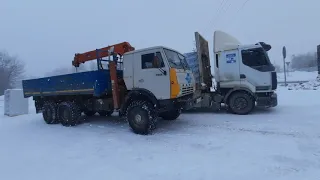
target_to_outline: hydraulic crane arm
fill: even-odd
[[[116,55],[120,55],[121,57],[124,53],[135,50],[135,48],[131,46],[128,42],[121,42],[123,43],[115,44],[110,46],[95,50],[83,53],[80,54],[80,53],[75,54],[74,60],[72,62],[73,66],[78,67],[82,63],[100,58],[107,57],[107,56],[115,54]],[[111,48],[115,48],[113,50],[113,54],[110,54],[109,55],[109,50],[111,50]]]

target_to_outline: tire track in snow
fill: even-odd
[[[208,128],[212,128],[222,130],[224,130],[236,132],[242,132],[258,134],[264,135],[283,136],[298,138],[311,138],[320,139],[320,135],[319,134],[311,136],[301,132],[287,132],[271,131],[255,129],[245,128],[239,128],[231,127],[231,125],[230,124],[226,125],[218,125],[200,124],[188,124],[187,127],[182,127],[185,128],[189,128],[200,127],[208,129]]]

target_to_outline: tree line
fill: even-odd
[[[294,54],[291,58],[291,65],[290,67],[295,70],[301,70],[310,68],[317,67],[317,53],[315,52],[310,52],[308,53],[301,54],[295,55]]]
[[[24,76],[25,70],[25,66],[24,62],[20,60],[17,56],[13,56],[9,54],[5,51],[0,51],[0,95],[3,95],[5,90],[7,89],[14,88],[20,83]]]

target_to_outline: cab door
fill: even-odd
[[[134,63],[134,88],[138,88],[147,89],[155,95],[157,99],[170,99],[170,80],[168,64],[164,60],[164,56],[162,49],[150,49],[152,50],[147,50],[135,53],[134,58],[135,62]]]
[[[236,86],[240,86],[240,73],[239,60],[241,60],[241,58],[239,58],[239,54],[238,49],[234,49],[236,50],[223,51],[219,53],[218,58],[218,63],[219,79],[220,85],[224,87],[224,88],[228,88],[228,87],[232,88]]]
[[[242,75],[243,73],[243,77],[241,80],[241,85],[244,86],[248,86],[254,93],[256,90],[261,91],[266,91],[271,89],[271,74],[270,70],[274,70],[272,65],[267,58],[262,48],[258,47],[259,48],[249,48],[241,49],[241,60],[240,71]]]

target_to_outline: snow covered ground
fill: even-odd
[[[311,72],[303,71],[296,71],[294,72],[289,72],[286,77],[287,81],[304,81],[315,80],[317,77],[318,72],[316,71]],[[277,73],[277,77],[279,82],[284,82],[284,73]]]
[[[320,79],[317,79],[318,73],[317,71],[309,72],[298,71],[294,72],[289,72],[289,74],[287,76],[287,82],[289,82],[287,86],[287,89],[290,90],[316,90],[320,89]],[[278,82],[284,82],[284,74],[282,73],[277,73],[278,78]],[[308,82],[293,83],[291,83],[296,81],[306,81]],[[280,84],[278,85],[280,86],[284,86],[284,83]]]
[[[43,180],[70,179],[85,180],[89,179],[130,180],[146,179],[159,180],[198,179],[209,180],[215,179],[232,180],[238,179],[281,180],[313,180],[320,179],[320,117],[320,91],[290,90],[280,86],[278,92],[279,104],[276,108],[265,110],[256,110],[254,114],[243,116],[234,115],[223,113],[190,113],[181,115],[176,122],[161,122],[152,136],[142,136],[133,134],[126,123],[113,118],[106,119],[98,117],[91,118],[89,122],[69,128],[58,125],[48,125],[43,122],[41,114],[36,114],[30,100],[30,114],[11,118],[3,116],[3,102],[0,98],[0,179],[21,180]]]

